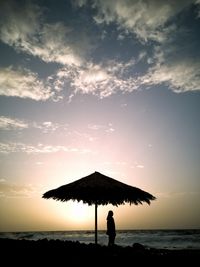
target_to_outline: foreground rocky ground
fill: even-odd
[[[186,249],[188,250],[174,250],[146,248],[140,244],[134,244],[131,246],[126,247],[116,246],[110,247],[92,244],[85,244],[77,242],[68,241],[52,240],[43,239],[38,241],[6,239],[0,238],[1,256],[1,262],[4,262],[4,266],[27,266],[31,265],[44,266],[87,266],[130,266],[136,266],[145,264],[145,266],[158,263],[160,267],[170,264],[173,266],[177,264],[179,265],[198,262],[200,258],[200,250]]]

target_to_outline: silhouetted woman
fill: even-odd
[[[108,246],[110,246],[114,245],[116,233],[115,228],[115,224],[113,216],[113,211],[110,210],[108,213],[107,218],[107,230],[106,234],[107,234],[109,239],[108,242]]]

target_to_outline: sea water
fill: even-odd
[[[146,247],[153,248],[181,249],[200,249],[200,229],[192,230],[186,229],[188,230],[118,230],[117,233],[115,243],[120,246],[131,246],[135,243],[139,243]],[[0,232],[0,238],[22,239],[33,240],[37,240],[46,239],[50,240],[52,239],[56,240],[71,241],[76,241],[87,244],[94,243],[94,231],[88,230],[90,231],[50,231],[28,232]],[[104,230],[99,230],[98,233],[98,244],[103,245],[107,245],[108,241],[108,238]]]

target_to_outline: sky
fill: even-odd
[[[157,198],[148,205],[98,206],[98,229],[105,229],[108,210],[113,209],[117,229],[167,229],[200,228],[200,120],[200,0],[194,0],[143,0],[139,1],[133,0],[47,0],[1,0],[0,6],[0,231],[28,231],[94,229],[94,207],[73,201],[65,202],[43,199],[42,195],[49,190],[74,181],[96,171],[148,192]]]

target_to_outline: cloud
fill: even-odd
[[[67,37],[66,37],[71,30],[66,28],[61,22],[57,22],[59,23],[51,24],[44,24],[41,31],[42,33],[41,35],[36,41],[30,40],[30,48],[25,50],[35,56],[36,56],[40,57],[43,61],[48,62],[56,62],[65,65],[71,65],[73,64],[78,65],[82,64],[82,60],[77,51],[73,48],[73,43],[71,46],[67,40]]]
[[[144,165],[136,161],[135,162],[131,164],[131,168],[136,168],[143,169],[144,167]]]
[[[4,197],[5,198],[29,198],[34,196],[34,195],[39,193],[39,192],[38,188],[37,188],[32,185],[17,185],[13,183],[9,183],[4,180],[5,181],[0,181],[0,198]]]
[[[115,129],[113,127],[112,123],[107,124],[109,125],[102,125],[94,124],[90,124],[88,125],[88,129],[95,131],[103,130],[108,133],[111,133],[115,131]]]
[[[195,4],[197,5],[198,9],[197,14],[197,18],[200,18],[200,0],[196,0]]]
[[[0,71],[0,95],[16,97],[33,99],[34,100],[38,101],[40,100],[44,101],[52,97],[54,94],[48,86],[45,86],[44,82],[38,79],[37,75],[29,70],[25,69],[19,69],[15,70],[11,67],[7,67],[9,68],[1,68]]]
[[[56,62],[64,65],[57,72],[43,80],[39,79],[37,75],[29,70],[15,69],[11,67],[0,69],[0,95],[32,99],[38,101],[44,101],[50,99],[57,102],[67,96],[69,103],[76,94],[90,94],[102,98],[108,97],[119,92],[124,93],[139,90],[145,86],[149,87],[160,84],[167,84],[175,93],[190,91],[199,90],[199,63],[192,59],[187,58],[190,51],[188,49],[181,59],[174,59],[173,56],[178,51],[172,51],[170,56],[171,62],[167,61],[166,47],[172,47],[174,40],[171,34],[176,28],[173,22],[174,17],[192,4],[199,5],[199,1],[188,0],[167,2],[163,0],[159,1],[151,0],[140,1],[118,0],[114,1],[92,0],[91,1],[83,0],[75,1],[78,6],[82,7],[89,3],[91,8],[96,12],[95,20],[97,24],[103,23],[107,24],[116,23],[120,34],[127,37],[127,34],[135,36],[143,42],[153,41],[159,42],[160,48],[160,55],[157,50],[153,56],[148,54],[150,50],[142,49],[138,52],[138,56],[127,61],[111,60],[105,60],[99,63],[94,63],[92,58],[86,62],[84,58],[86,51],[91,49],[89,42],[84,34],[77,39],[77,34],[82,34],[75,31],[70,25],[66,25],[60,21],[52,23],[45,21],[45,13],[44,9],[28,1],[23,5],[17,5],[15,1],[8,0],[3,2],[1,10],[0,23],[0,39],[5,43],[13,47],[18,51],[22,51],[31,55],[36,56],[46,62]],[[151,42],[151,48],[156,50],[155,42]],[[186,40],[183,46],[192,47],[192,44],[188,44]],[[50,130],[54,126],[46,125],[46,129]],[[143,69],[143,73],[136,71],[139,64],[139,70]],[[196,43],[196,48],[200,45]]]
[[[26,120],[20,120],[16,118],[12,118],[3,116],[0,116],[0,130],[12,131],[17,130],[27,130],[25,131],[36,129],[44,134],[55,133],[61,133],[66,136],[66,135],[71,136],[77,136],[89,141],[92,142],[99,138],[95,137],[97,136],[93,136],[94,131],[100,131],[106,133],[113,133],[115,130],[111,122],[106,125],[89,124],[85,132],[77,130],[69,131],[69,124],[62,124],[49,121],[40,122],[40,123],[33,121],[33,122]],[[50,153],[62,151],[67,152],[77,152],[84,153],[88,151],[81,149],[63,146],[46,146],[41,144],[36,146],[27,145],[20,143],[0,143],[0,153],[24,152],[29,153]],[[90,131],[88,134],[88,130]]]
[[[142,168],[140,169],[144,168],[144,165],[138,165],[135,167],[140,168]]]
[[[20,129],[24,129],[28,128],[28,124],[22,121],[23,120],[13,119],[8,117],[0,116],[0,129],[7,130]]]
[[[114,60],[110,60],[97,64],[88,63],[84,66],[70,68],[66,67],[63,68],[58,71],[54,78],[54,82],[52,82],[58,86],[58,91],[60,91],[64,88],[71,88],[71,95],[79,94],[89,94],[97,96],[100,98],[104,98],[120,92],[122,93],[131,92],[135,90],[139,90],[143,87],[148,88],[157,85],[166,84],[174,93],[180,93],[188,91],[195,91],[200,90],[200,65],[199,61],[192,58],[187,53],[181,57],[176,57],[178,47],[175,47],[168,52],[164,46],[154,48],[155,51],[153,57],[148,57],[145,51],[140,52],[137,59],[133,59],[127,62],[121,62]],[[142,73],[137,73],[137,64],[143,60],[151,62],[146,72]]]
[[[124,92],[131,92],[138,88],[135,77],[131,77],[129,73],[135,64],[135,60],[132,59],[127,62],[121,62],[114,60],[106,61],[100,64],[94,64],[90,62],[84,66],[76,67],[75,66],[71,68],[65,67],[59,70],[54,78],[54,82],[58,87],[58,91],[67,86],[69,84],[74,94],[80,93],[83,94],[90,94],[95,95],[101,98],[107,97],[119,91]]]
[[[146,0],[142,1],[132,0],[133,1],[125,0],[124,1],[118,0],[112,0],[108,1],[102,0],[93,0],[91,5],[93,9],[95,9],[97,13],[94,17],[97,24],[105,23],[108,24],[113,23],[117,23],[118,27],[126,32],[133,33],[136,37],[142,41],[146,42],[149,40],[153,40],[158,42],[162,42],[166,40],[169,36],[170,32],[176,30],[173,24],[169,25],[171,18],[175,16],[185,8],[191,4],[195,2],[195,0],[171,1],[166,1],[162,0],[158,1],[154,0]],[[82,6],[89,1],[77,1],[77,5]]]
[[[186,60],[179,61],[175,61],[170,64],[163,63],[161,64],[157,64],[153,67],[149,69],[148,73],[142,77],[141,78],[141,84],[144,84],[150,86],[154,85],[163,84],[163,83],[167,85],[171,88],[171,90],[177,93],[180,93],[190,91],[199,91],[200,89],[200,63],[195,61],[188,60],[184,59]]]
[[[29,40],[39,28],[39,24],[41,13],[40,8],[36,5],[31,4],[31,2],[27,2],[22,8],[18,2],[11,0],[1,2],[1,17],[0,21],[1,25],[0,30],[0,37],[3,42],[10,45],[15,47],[20,50],[30,50],[30,45]]]
[[[82,56],[86,47],[87,42],[80,45],[78,41],[73,41],[72,36],[75,34],[71,28],[66,26],[62,22],[50,23],[45,23],[44,20],[43,9],[37,5],[28,1],[23,5],[21,5],[15,1],[11,0],[2,2],[0,14],[0,37],[1,41],[13,47],[18,51],[22,51],[34,56],[36,56],[46,62],[58,62],[56,63],[71,65],[71,64],[80,65],[82,62]]]
[[[27,121],[16,119],[18,118],[13,118],[2,116],[0,116],[0,129],[3,130],[15,130],[34,129],[38,129],[42,131],[42,133],[50,133],[54,132],[58,130],[63,132],[67,130],[68,130],[68,124],[65,123],[65,124],[54,123],[50,121],[45,121],[40,123],[36,122],[32,122],[25,120]]]
[[[30,126],[28,127],[39,129],[44,133],[48,133],[57,131],[58,130],[63,132],[67,130],[68,128],[68,124],[62,124],[54,123],[50,121],[44,121],[46,122],[39,123],[33,122],[29,124]]]
[[[61,152],[72,153],[76,153],[83,154],[92,152],[90,150],[85,148],[69,147],[62,145],[54,145],[56,146],[50,145],[46,145],[39,143],[41,144],[35,145],[30,145],[22,143],[8,142],[10,143],[0,143],[0,153],[7,154],[14,153],[18,153],[37,154],[45,154]]]

